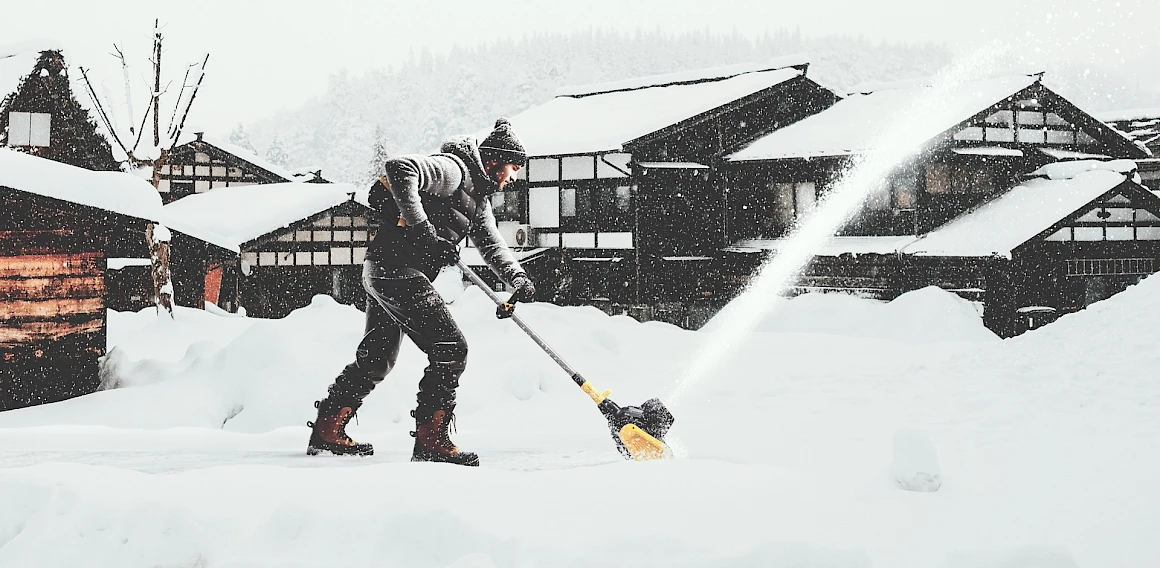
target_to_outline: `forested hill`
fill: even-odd
[[[431,151],[449,134],[475,132],[491,124],[497,116],[511,115],[550,99],[558,87],[746,62],[760,62],[784,55],[807,54],[811,62],[809,77],[838,90],[866,81],[881,81],[927,76],[951,60],[951,53],[940,45],[879,43],[853,37],[803,38],[799,33],[787,31],[768,35],[756,40],[736,35],[697,33],[677,35],[655,32],[622,33],[592,31],[568,34],[542,34],[471,47],[453,47],[445,56],[414,52],[407,63],[358,76],[340,71],[330,77],[326,94],[300,108],[271,117],[235,130],[235,142],[244,143],[248,136],[259,153],[282,165],[322,168],[324,176],[333,181],[365,182],[378,146],[378,155]]]

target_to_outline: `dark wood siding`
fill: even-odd
[[[104,257],[102,252],[67,253],[58,251],[54,253],[0,255],[0,329],[0,358],[4,359],[0,372],[0,410],[26,406],[59,400],[94,391],[98,382],[98,360],[105,352],[106,324],[104,302]],[[0,230],[0,242],[8,236]]]
[[[0,410],[15,408],[55,401],[91,392],[98,386],[98,359],[105,353],[106,337],[105,284],[106,250],[109,244],[110,226],[106,212],[0,188],[0,362]]]

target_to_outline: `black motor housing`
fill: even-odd
[[[625,459],[633,459],[620,437],[620,432],[623,427],[632,423],[651,436],[663,442],[665,436],[675,420],[673,416],[664,405],[659,398],[653,398],[646,401],[639,406],[619,406],[608,398],[601,402],[599,408],[609,422],[609,428],[618,450]]]

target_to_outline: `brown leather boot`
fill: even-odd
[[[307,455],[317,455],[324,451],[337,455],[351,455],[368,456],[373,455],[373,446],[369,444],[361,444],[356,442],[346,434],[345,428],[355,413],[355,408],[350,406],[335,407],[326,401],[315,401],[315,407],[319,409],[317,420],[306,423],[313,428],[307,451]]]
[[[425,461],[450,463],[469,466],[479,466],[479,459],[476,453],[460,451],[449,438],[449,431],[454,421],[454,415],[451,411],[443,410],[438,410],[427,420],[416,419],[416,431],[411,433],[416,439],[412,458],[412,462]]]

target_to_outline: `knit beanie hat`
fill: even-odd
[[[498,118],[493,131],[480,143],[479,147],[481,158],[485,163],[491,160],[503,163],[522,165],[526,162],[527,156],[523,145],[514,131],[509,121],[505,118]]]

